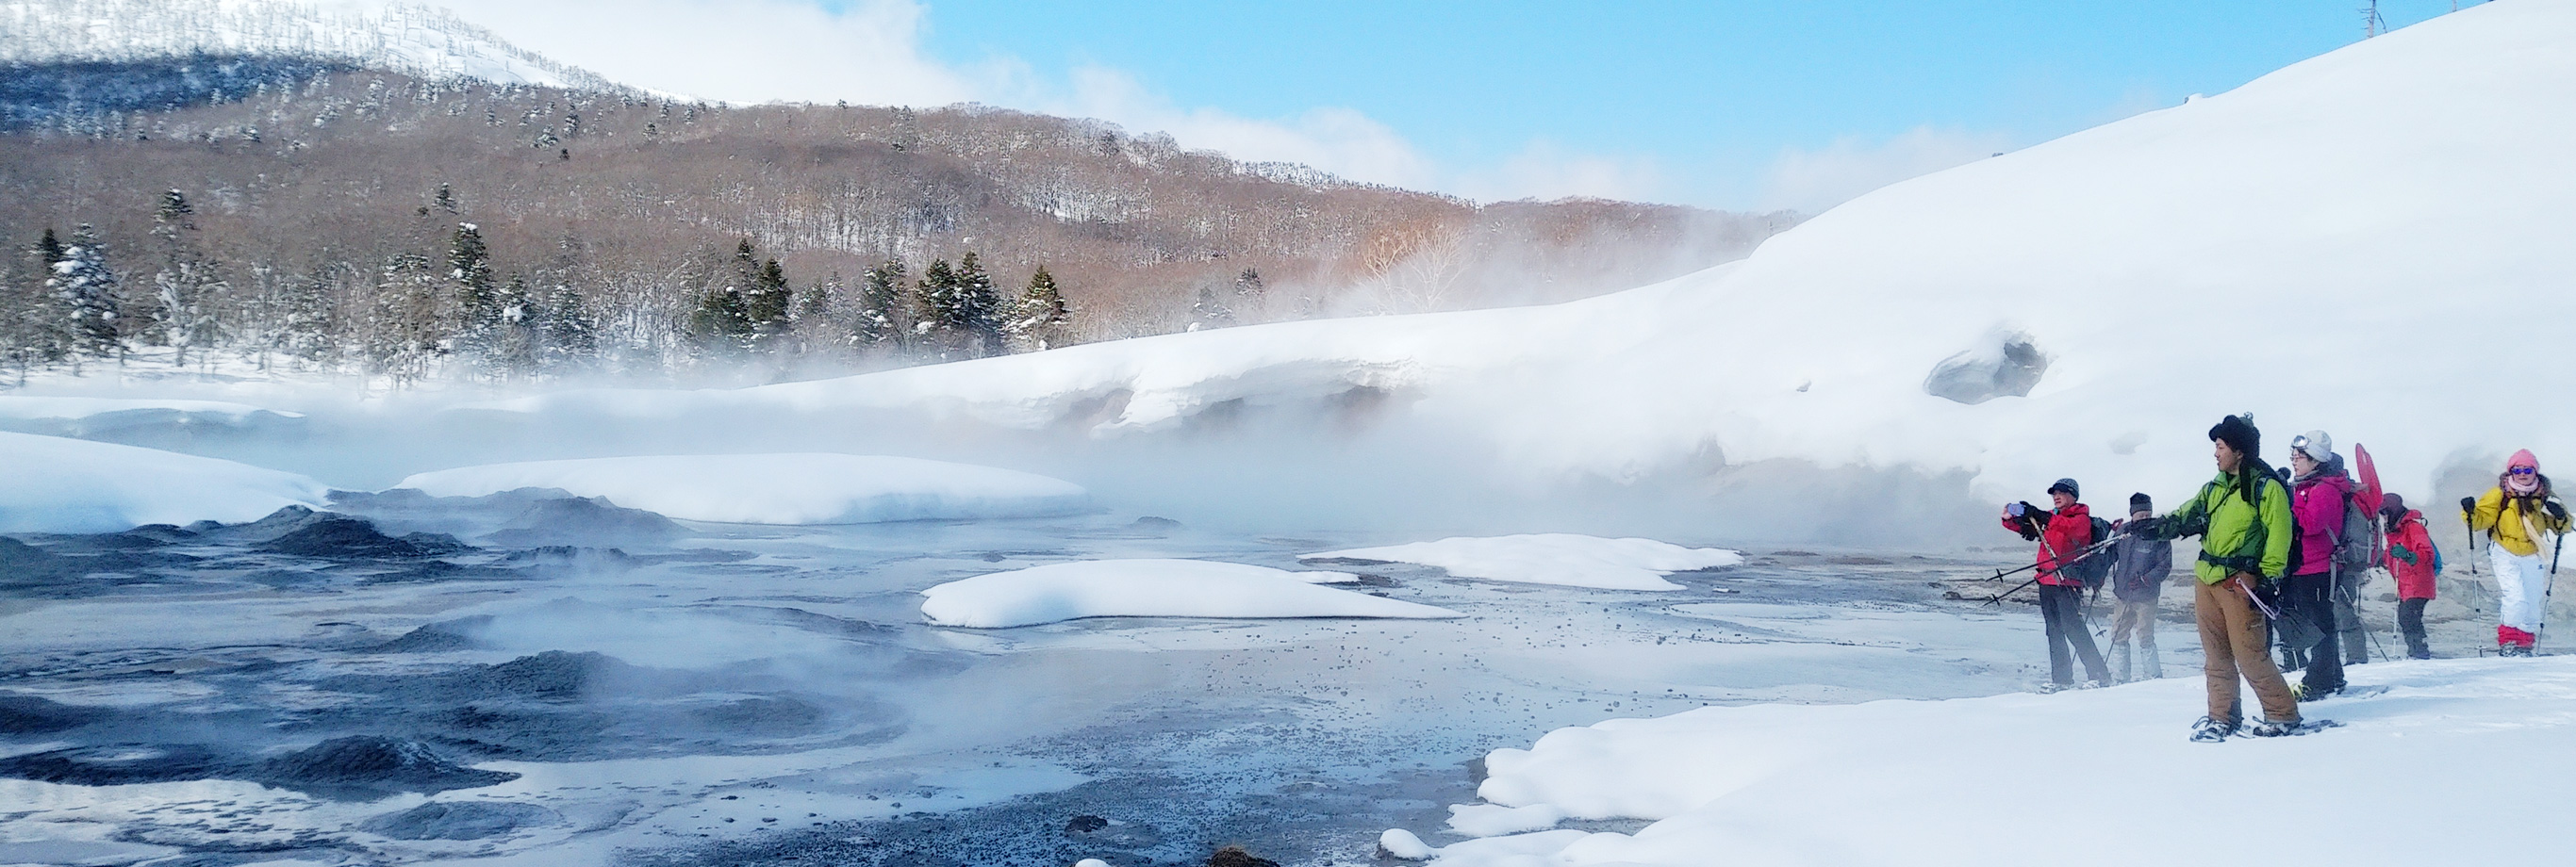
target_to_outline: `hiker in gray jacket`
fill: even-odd
[[[2116,682],[2161,678],[2161,667],[2154,633],[2159,597],[2172,569],[2172,542],[2131,536],[2114,543],[2115,558],[2110,581],[2115,597],[2109,664]],[[2145,493],[2134,493],[2129,502],[2130,521],[2145,520],[2153,515],[2151,498]],[[2136,638],[2137,677],[2132,678],[2132,637]]]

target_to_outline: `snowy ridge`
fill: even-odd
[[[2576,231],[2576,175],[2564,170],[2565,143],[2576,139],[2576,3],[2481,4],[2292,66],[2234,90],[1875,191],[1770,240],[1748,260],[1638,290],[1556,306],[1233,328],[732,392],[596,392],[529,399],[493,408],[669,418],[740,408],[792,413],[904,410],[1035,429],[1075,422],[1099,436],[1168,430],[1211,406],[1309,403],[1366,388],[1403,397],[1397,418],[1425,426],[1447,452],[1471,449],[1500,472],[1635,480],[1721,457],[1729,466],[1782,458],[1827,466],[1969,471],[1980,494],[2027,496],[2058,476],[2079,476],[2089,491],[2147,491],[2174,502],[2210,472],[2204,431],[2224,413],[2254,410],[2276,455],[2291,434],[2314,427],[2372,448],[2395,489],[2420,496],[2447,460],[2482,461],[2523,446],[2576,459],[2576,405],[2544,401],[2517,415],[2483,409],[2576,389],[2576,368],[2552,362],[2499,368],[2497,336],[2509,321],[2530,322],[2534,347],[2565,341],[2576,311],[2564,240]],[[1982,397],[1972,380],[2017,354],[2038,358],[2036,383],[1970,405],[1929,392]]]
[[[2259,862],[2387,864],[2459,862],[2464,849],[2537,852],[2564,847],[2552,812],[2576,792],[2576,755],[2562,746],[2576,714],[2576,656],[2529,660],[2479,659],[2382,663],[2350,669],[2353,684],[2391,686],[2384,695],[2303,705],[2302,713],[2345,725],[2302,737],[2194,744],[2185,737],[2204,700],[2200,677],[2177,677],[2097,691],[1934,701],[1888,700],[1857,705],[1713,707],[1655,719],[1621,719],[1548,733],[1531,748],[1494,750],[1478,795],[1488,803],[1457,809],[1456,831],[1513,830],[1553,817],[1653,819],[1635,834],[1553,830],[1456,841],[1431,852],[1433,867],[1619,864],[2165,865],[2224,858]],[[2393,805],[2406,828],[2476,829],[2474,845],[2448,833],[2355,833],[2357,805]],[[2059,802],[2069,790],[2084,793],[2094,821],[2040,821],[2025,813]],[[2256,798],[2291,779],[2333,797]],[[2193,814],[2188,834],[2167,820]],[[2513,797],[2491,797],[2500,783],[2514,787]]]
[[[1037,517],[1072,514],[1091,508],[1086,490],[1075,484],[1045,476],[998,468],[892,456],[792,454],[641,456],[491,464],[415,474],[395,485],[437,496],[480,496],[523,488],[555,488],[685,520],[763,524],[829,524]]]
[[[1436,619],[1464,616],[1456,611],[1316,585],[1354,581],[1358,576],[1337,572],[1293,572],[1243,564],[1179,559],[1133,559],[1061,563],[983,575],[942,584],[923,590],[922,613],[932,624],[976,628],[1008,628],[1095,617],[1276,618],[1330,617]]]
[[[0,476],[0,533],[113,533],[146,524],[187,524],[204,519],[230,523],[254,520],[287,505],[322,506],[327,488],[308,477],[234,462],[150,449],[58,437],[0,432],[0,465],[10,468]]]
[[[519,48],[445,10],[423,6],[391,5],[374,8],[317,5],[280,0],[14,0],[0,4],[0,62],[38,63],[92,61],[125,62],[191,54],[288,56],[335,60],[427,78],[471,78],[495,83],[614,91],[626,89],[598,75]]]

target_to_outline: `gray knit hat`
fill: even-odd
[[[2061,490],[2080,500],[2080,489],[2076,480],[2069,478],[2061,478],[2050,486],[2045,493],[2054,494]]]

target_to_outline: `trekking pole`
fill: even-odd
[[[2125,537],[2127,533],[2116,533],[2079,551],[2074,558],[2063,563],[2053,564],[2060,568],[2093,556],[2111,544]],[[2038,582],[2039,578],[2035,577],[2011,589],[1990,597],[1984,604],[1992,605],[1997,604],[2003,599]],[[2039,568],[2042,564],[2036,562],[2030,565],[2008,570],[2000,570],[1990,580],[1999,580],[2008,575]]]

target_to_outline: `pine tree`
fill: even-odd
[[[1192,331],[1229,326],[1235,322],[1232,311],[1210,286],[1202,285],[1198,288],[1196,299],[1191,308],[1191,319],[1188,329]]]
[[[1238,276],[1235,283],[1232,309],[1239,321],[1262,321],[1267,308],[1265,283],[1255,268],[1246,268]]]
[[[989,275],[981,268],[976,254],[968,250],[960,259],[956,273],[955,299],[950,308],[953,327],[966,338],[974,357],[997,355],[1003,351],[1003,326],[1006,313]]]
[[[905,348],[913,303],[907,296],[907,267],[899,259],[889,259],[865,271],[851,339],[855,346],[864,350],[882,348],[901,353]]]
[[[386,376],[399,388],[425,376],[448,349],[451,333],[442,301],[444,283],[430,256],[406,252],[390,255],[379,269],[359,350],[371,374]]]
[[[216,313],[221,295],[229,289],[199,248],[193,216],[194,210],[182,190],[168,189],[155,213],[152,234],[161,246],[162,263],[153,280],[155,290],[144,321],[144,340],[174,348],[173,364],[186,365],[189,347],[216,344],[223,339]]]
[[[836,273],[799,295],[792,321],[792,329],[796,335],[796,352],[800,355],[812,355],[824,350],[841,348],[838,338],[848,331],[834,316],[834,304],[844,293],[840,275]]]
[[[1069,343],[1071,312],[1049,272],[1040,265],[1019,298],[1005,327],[1006,335],[1024,351],[1041,351]]]
[[[943,361],[948,360],[957,349],[959,338],[957,323],[961,319],[955,314],[958,283],[956,274],[944,259],[935,259],[925,270],[917,286],[914,301],[915,312],[912,334],[924,350]]]
[[[76,360],[122,358],[125,347],[121,280],[106,263],[106,251],[92,226],[83,223],[76,228],[71,241],[50,255],[48,287],[70,319],[66,328],[70,351]]]
[[[749,240],[740,239],[733,257],[713,275],[689,317],[687,330],[700,352],[717,355],[736,355],[752,344],[755,332],[748,293],[763,276],[755,251]]]
[[[543,370],[558,372],[577,370],[587,366],[596,359],[598,351],[598,321],[586,310],[580,293],[571,286],[559,283],[552,286],[539,302],[536,328],[541,346],[540,365]]]
[[[31,367],[62,361],[67,350],[64,328],[70,319],[46,284],[53,263],[59,259],[62,246],[49,228],[38,243],[22,250],[24,255],[10,257],[5,271],[0,271],[0,292],[5,292],[5,304],[0,304],[0,352],[5,352],[5,361],[17,367],[22,386]]]
[[[744,314],[750,325],[747,348],[763,351],[774,351],[792,329],[793,292],[779,262],[775,258],[766,260],[752,278],[749,290],[744,293]]]
[[[514,275],[492,294],[493,318],[478,336],[478,361],[483,373],[492,379],[507,381],[525,378],[535,373],[539,354],[532,299],[524,276]]]

